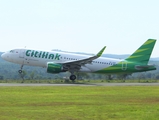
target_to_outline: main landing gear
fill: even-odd
[[[76,78],[76,76],[75,75],[71,75],[70,78],[70,80],[74,81]]]
[[[70,71],[71,74],[69,78],[71,78],[69,79],[73,81],[71,82],[74,82],[76,78],[75,74],[74,76],[74,71]]]

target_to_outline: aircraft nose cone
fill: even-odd
[[[3,53],[1,56],[2,59],[7,60],[7,58],[10,57],[5,54],[7,53]]]
[[[5,59],[4,58],[4,52],[1,56],[1,58]]]

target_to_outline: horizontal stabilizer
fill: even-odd
[[[155,65],[136,65],[135,68],[138,69],[149,69],[147,68],[155,67]]]

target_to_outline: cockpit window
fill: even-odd
[[[10,50],[10,53],[14,53],[14,50]]]

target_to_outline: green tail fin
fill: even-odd
[[[130,56],[125,60],[131,61],[142,62],[143,64],[147,64],[149,60],[153,49],[156,42],[156,40],[154,39],[149,39],[141,46]]]

